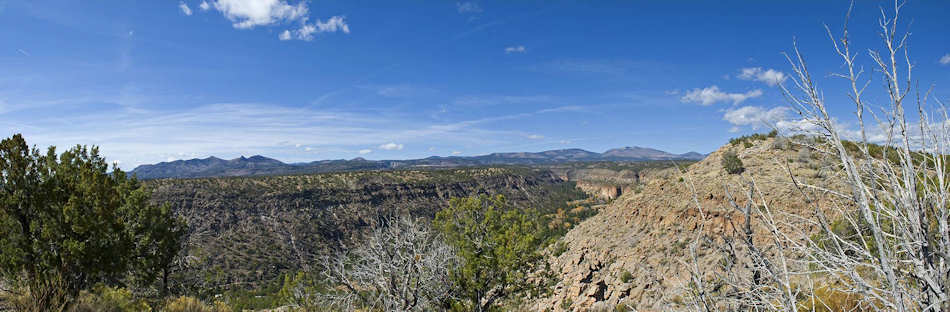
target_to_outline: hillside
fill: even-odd
[[[752,178],[767,198],[777,199],[771,203],[776,210],[799,211],[805,204],[793,186],[783,162],[787,160],[796,179],[834,189],[840,189],[828,167],[831,162],[795,148],[781,149],[774,147],[774,139],[754,141],[748,147],[742,144],[724,146],[701,161],[688,166],[684,173],[671,168],[656,172],[638,192],[625,193],[602,209],[599,214],[583,221],[567,233],[560,243],[565,247],[563,252],[551,256],[555,273],[562,278],[555,287],[553,295],[536,302],[536,309],[567,310],[610,309],[626,303],[640,311],[682,310],[689,276],[684,263],[688,263],[687,246],[701,224],[705,224],[705,235],[716,237],[730,227],[731,221],[743,218],[729,207],[724,188],[729,189],[741,206],[744,202],[745,184]],[[747,169],[742,175],[726,174],[720,163],[722,155],[727,150],[735,150]],[[711,247],[698,251],[702,269],[713,271],[716,267],[718,256]],[[702,220],[693,200],[695,194],[707,217]],[[825,205],[822,194],[809,194]],[[692,181],[695,193],[689,187],[686,181]]]
[[[230,160],[224,160],[213,156],[203,159],[179,160],[139,166],[130,172],[142,179],[169,178],[184,178],[205,177],[304,174],[345,171],[426,168],[444,168],[507,165],[544,165],[577,162],[616,161],[690,160],[700,160],[704,155],[697,153],[673,154],[654,149],[638,147],[628,147],[620,149],[612,149],[601,154],[580,149],[564,149],[539,152],[495,153],[486,155],[466,157],[462,156],[441,157],[435,156],[422,159],[402,160],[367,160],[359,157],[349,160],[325,160],[302,163],[287,164],[274,159],[261,156],[241,157]]]
[[[340,244],[354,243],[362,232],[386,217],[401,214],[430,217],[447,205],[448,199],[482,193],[503,194],[515,205],[523,207],[559,207],[568,201],[587,197],[573,185],[546,170],[522,168],[478,168],[443,170],[402,170],[378,172],[356,172],[285,176],[183,179],[162,179],[146,181],[155,202],[167,202],[190,223],[186,262],[176,277],[181,287],[205,294],[214,294],[227,289],[256,289],[282,275],[313,265],[321,252]]]

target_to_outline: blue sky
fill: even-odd
[[[822,24],[839,30],[849,3],[842,1],[472,1],[353,1],[219,0],[82,2],[70,1],[0,1],[0,127],[8,136],[19,132],[37,146],[98,145],[107,158],[130,170],[138,164],[214,155],[223,158],[260,154],[291,162],[341,158],[398,159],[514,151],[535,151],[576,147],[600,152],[609,148],[638,145],[680,153],[689,151],[710,152],[736,135],[761,130],[761,120],[794,119],[775,84],[787,78],[789,66],[780,52],[789,51],[795,38],[826,93],[828,104],[846,126],[852,117],[840,80],[828,76],[841,68]],[[923,85],[936,84],[935,96],[947,100],[950,80],[950,3],[941,1],[909,1],[902,26],[911,30],[911,56],[917,65],[915,77]],[[852,42],[861,49],[879,49],[877,22],[884,1],[859,1],[852,20]],[[883,104],[884,94],[870,93],[869,99]],[[858,60],[870,69],[869,59],[862,53]],[[873,74],[872,87],[880,86],[880,76]]]

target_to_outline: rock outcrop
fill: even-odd
[[[626,192],[602,209],[600,213],[577,225],[561,239],[567,251],[550,257],[555,271],[561,278],[550,297],[537,301],[534,307],[538,310],[609,310],[621,305],[629,306],[641,311],[684,309],[685,291],[689,276],[684,264],[690,261],[687,257],[689,244],[699,229],[705,229],[704,235],[714,236],[731,229],[731,220],[739,221],[743,216],[730,207],[725,193],[728,188],[740,205],[744,204],[745,184],[753,180],[775,209],[800,212],[806,206],[797,189],[792,186],[789,171],[800,181],[827,186],[832,189],[841,189],[821,166],[818,159],[798,159],[794,150],[775,149],[770,139],[756,142],[750,147],[729,145],[719,149],[701,161],[691,165],[683,172],[673,168],[654,173],[644,184],[641,192]],[[721,165],[721,155],[727,150],[736,150],[746,169],[742,175],[726,174]],[[702,268],[715,269],[718,255],[712,250],[699,250],[699,262]],[[701,217],[696,201],[701,205],[705,218]],[[790,170],[784,166],[787,159],[794,161],[788,163]]]

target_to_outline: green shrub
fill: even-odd
[[[183,296],[168,301],[168,302],[162,311],[167,312],[232,312],[231,308],[221,302],[215,302],[211,305],[208,305],[193,297]]]
[[[729,141],[732,146],[738,146],[742,142],[746,148],[753,146],[753,141],[758,141],[765,140],[769,138],[775,138],[779,134],[774,130],[766,134],[757,133],[749,135],[742,136],[737,138],[733,138]]]
[[[571,305],[572,307],[573,303],[572,299],[568,298],[564,298],[561,303],[560,306],[562,309],[567,310],[571,310]]]
[[[451,272],[451,279],[458,287],[457,294],[460,301],[467,301],[467,307],[483,311],[495,309],[499,303],[510,298],[521,298],[537,290],[528,277],[540,267],[544,259],[540,251],[545,241],[540,237],[543,227],[537,223],[538,217],[535,212],[512,207],[502,195],[494,196],[482,195],[463,198],[452,198],[449,207],[437,213],[434,222],[435,227],[443,234],[447,244],[455,248],[462,264]]]
[[[726,172],[730,174],[738,174],[742,173],[745,169],[741,160],[740,160],[735,152],[730,150],[725,152],[722,157],[722,165]]]
[[[633,278],[633,274],[628,271],[624,270],[621,274],[620,278],[621,282],[626,283],[630,282]]]
[[[151,311],[151,307],[143,300],[135,299],[130,290],[123,288],[115,288],[102,285],[98,285],[91,291],[84,291],[80,294],[76,303],[71,310],[73,312],[132,312]]]
[[[563,242],[559,242],[555,244],[554,249],[552,253],[555,257],[559,256],[568,250],[568,249],[567,245]]]

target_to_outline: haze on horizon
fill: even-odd
[[[0,126],[8,136],[22,132],[30,144],[63,148],[78,144],[98,145],[105,156],[127,170],[146,163],[211,156],[227,159],[258,154],[288,162],[346,158],[399,159],[579,148],[597,152],[624,146],[645,146],[674,153],[709,152],[740,134],[765,130],[765,123],[793,129],[798,117],[787,105],[778,85],[787,81],[787,63],[781,52],[790,50],[795,39],[813,68],[840,69],[823,25],[840,30],[848,1],[794,3],[731,1],[714,3],[494,1],[382,2],[364,5],[347,1],[245,0],[121,1],[98,6],[64,1],[16,1],[0,1]],[[913,75],[923,84],[935,84],[934,95],[946,99],[950,80],[950,44],[947,40],[949,2],[911,1],[904,14],[911,17],[911,58],[919,63]],[[875,25],[885,1],[856,2],[852,24]],[[835,116],[851,116],[852,107],[845,94],[827,93],[826,99]],[[851,37],[858,46],[880,46],[875,28],[857,27]],[[813,73],[831,91],[846,83],[826,72]],[[886,95],[870,93],[869,103],[886,103]],[[874,84],[881,81],[865,62]],[[840,119],[841,128],[850,129],[851,120]]]

